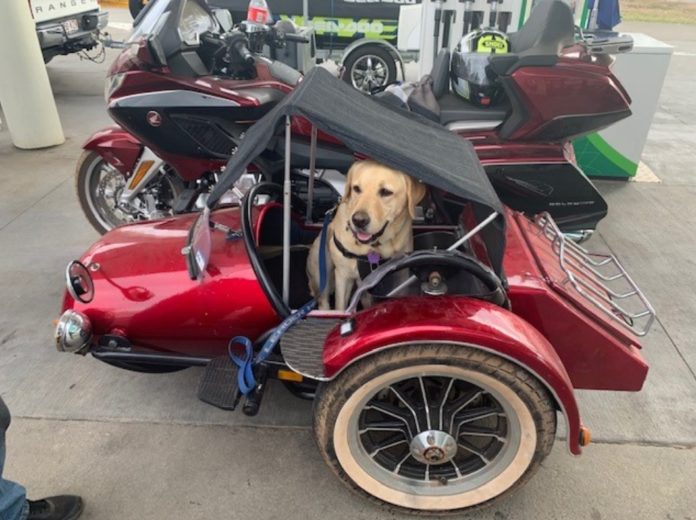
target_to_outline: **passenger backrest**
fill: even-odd
[[[509,34],[511,52],[518,54],[549,55],[558,55],[563,48],[574,43],[574,19],[570,8],[563,0],[542,0],[533,9],[528,19],[519,31]]]
[[[433,93],[436,99],[439,99],[449,92],[450,79],[450,75],[449,71],[450,67],[450,51],[446,49],[442,49],[438,54],[434,62],[431,74],[433,81]]]

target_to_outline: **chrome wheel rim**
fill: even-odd
[[[172,184],[166,177],[161,175],[152,181],[135,199],[129,206],[125,206],[119,202],[120,196],[126,185],[127,181],[123,174],[100,157],[97,157],[89,164],[84,186],[87,202],[91,213],[104,228],[109,230],[119,226],[141,220],[148,220],[172,214],[171,207],[175,191]],[[154,199],[148,202],[145,198],[151,196],[149,193],[156,184],[161,184],[165,201],[157,201],[158,206],[164,206],[162,210],[152,211],[147,210],[148,205],[154,205]]]
[[[375,55],[366,55],[357,59],[353,64],[350,70],[350,76],[353,87],[361,91],[369,93],[376,88],[384,86],[388,77],[388,66],[384,59]]]
[[[536,432],[531,414],[519,397],[508,387],[490,376],[471,370],[439,365],[429,365],[404,368],[385,374],[366,384],[351,395],[339,413],[334,431],[334,446],[337,457],[347,474],[363,489],[387,502],[416,509],[445,510],[471,506],[493,498],[507,489],[519,479],[531,462],[536,444]],[[451,439],[455,439],[456,447],[447,446]]]
[[[118,207],[118,198],[126,185],[125,177],[120,172],[97,156],[88,167],[88,173],[85,177],[85,188],[86,198],[92,214],[104,228],[109,229],[134,221],[134,217]]]

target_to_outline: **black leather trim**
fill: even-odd
[[[254,240],[254,235],[252,227],[252,217],[253,201],[258,194],[273,191],[282,194],[282,186],[274,183],[266,182],[262,182],[252,187],[247,193],[242,202],[241,220],[242,234],[251,265],[264,292],[272,305],[281,318],[287,317],[290,313],[290,311],[283,301],[281,297],[276,291],[272,283],[263,263],[258,254]]]
[[[558,56],[554,55],[524,54],[520,55],[516,54],[509,54],[507,55],[494,55],[489,58],[490,68],[497,76],[507,76],[512,74],[517,70],[524,67],[554,67],[558,61]]]
[[[519,58],[511,67],[507,72],[508,76],[512,74],[518,69],[526,67],[554,67],[558,61],[558,55],[535,55],[529,54],[519,56]]]
[[[485,285],[489,292],[481,295],[473,295],[469,297],[484,299],[505,308],[510,308],[510,304],[503,281],[497,276],[493,270],[483,264],[477,259],[457,251],[442,250],[438,251],[428,250],[419,250],[404,256],[387,261],[368,276],[364,278],[356,293],[353,297],[352,301],[359,297],[359,293],[373,289],[389,275],[402,269],[416,269],[420,267],[449,266],[467,272],[475,277]]]
[[[458,121],[501,121],[505,119],[509,111],[509,107],[505,105],[489,107],[479,107],[470,103],[453,93],[448,93],[440,98],[438,102],[440,106],[440,123],[443,125]]]
[[[442,49],[438,54],[433,65],[431,76],[433,80],[432,88],[435,98],[439,100],[443,96],[449,92],[450,76],[449,72],[450,66],[450,51],[446,49]]]
[[[501,76],[507,75],[509,71],[519,59],[519,55],[515,54],[502,54],[498,55],[494,54],[489,57],[489,64],[490,68],[496,75]]]

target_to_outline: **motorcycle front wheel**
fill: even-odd
[[[183,188],[181,182],[171,174],[158,175],[146,186],[133,204],[126,208],[119,204],[119,197],[126,185],[127,179],[121,172],[107,162],[95,151],[85,151],[78,161],[76,169],[76,189],[81,208],[91,225],[101,234],[121,225],[172,215],[172,204]],[[150,209],[153,205],[157,206],[154,211]]]

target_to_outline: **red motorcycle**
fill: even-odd
[[[107,77],[106,94],[109,113],[119,125],[97,131],[86,143],[76,171],[77,194],[84,212],[92,225],[101,233],[127,222],[152,219],[193,210],[201,194],[207,193],[248,127],[260,118],[297,85],[303,75],[281,61],[263,58],[258,53],[266,46],[279,53],[288,42],[309,43],[304,37],[284,32],[282,23],[279,28],[244,22],[237,29],[224,32],[220,23],[204,1],[160,0],[148,5],[122,52],[112,64]]]
[[[443,512],[457,512],[489,503],[522,486],[540,467],[554,444],[558,417],[565,421],[565,445],[576,456],[590,441],[573,389],[639,391],[649,370],[637,342],[654,321],[654,310],[614,257],[593,255],[565,237],[548,213],[532,219],[503,207],[470,145],[440,126],[425,123],[364,96],[321,68],[314,68],[304,82],[248,131],[201,212],[122,226],[107,233],[67,269],[67,288],[55,337],[58,350],[86,354],[122,368],[152,372],[172,371],[195,365],[205,365],[198,392],[203,401],[231,411],[239,406],[248,416],[257,414],[269,379],[280,379],[299,394],[315,399],[313,429],[319,451],[336,476],[361,495],[430,517]],[[326,227],[309,212],[310,201],[296,196],[291,179],[293,120],[328,134],[356,155],[369,157],[420,180],[429,188],[414,221],[414,251],[382,262],[358,284],[346,311],[315,311],[310,300],[306,267],[309,246]],[[252,186],[240,205],[217,205],[259,155],[279,141],[282,145],[282,184],[263,182]],[[365,128],[389,128],[395,124],[401,132],[365,132]],[[361,309],[366,292],[373,304]]]
[[[283,36],[267,27],[249,24],[220,38],[217,22],[203,3],[163,0],[149,6],[130,40],[131,44],[114,63],[109,73],[107,92],[110,114],[119,125],[98,132],[87,143],[77,169],[78,194],[85,214],[100,233],[125,222],[200,209],[210,188],[249,125],[274,107],[302,77],[285,64],[258,56],[264,44],[276,49]],[[510,37],[513,54],[491,57],[490,64],[505,92],[505,102],[495,107],[479,108],[449,92],[449,53],[441,52],[433,68],[434,90],[439,106],[439,123],[472,142],[500,198],[512,208],[530,214],[549,211],[564,231],[592,231],[608,211],[605,201],[576,165],[569,139],[607,126],[630,115],[630,99],[603,59],[595,57],[582,42],[574,47],[574,26],[570,10],[561,0],[540,1],[521,30]],[[353,161],[349,152],[320,136],[316,158],[316,167],[341,171]],[[299,127],[294,135],[293,166],[307,169],[310,137]],[[253,165],[269,180],[278,173],[277,151],[272,148]]]

